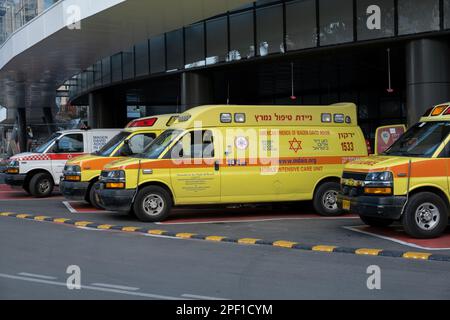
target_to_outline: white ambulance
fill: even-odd
[[[15,187],[21,187],[28,193],[36,197],[47,197],[51,194],[55,185],[59,185],[60,178],[66,162],[71,159],[84,154],[94,153],[99,150],[112,138],[119,133],[122,129],[99,129],[87,130],[77,129],[77,130],[58,131],[51,136],[31,153],[22,153],[11,157],[5,173],[5,183]]]

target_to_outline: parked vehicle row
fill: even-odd
[[[404,126],[381,127],[377,132],[376,155],[369,156],[365,139],[357,121],[357,107],[350,102],[326,106],[239,106],[221,105],[196,107],[180,115],[166,115],[135,120],[123,129],[58,132],[32,154],[21,154],[12,158],[6,171],[6,183],[22,187],[36,197],[48,196],[58,183],[65,198],[86,201],[98,208],[129,213],[146,222],[156,222],[167,219],[173,206],[221,204],[244,204],[303,201],[312,199],[316,213],[326,216],[336,216],[346,212],[357,213],[368,226],[381,227],[400,221],[409,235],[419,238],[438,237],[447,227],[450,208],[450,103],[437,106],[429,110],[419,122],[404,134]]]

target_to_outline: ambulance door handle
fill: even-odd
[[[215,171],[219,171],[220,169],[219,161],[215,161],[214,166]]]

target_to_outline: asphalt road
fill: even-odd
[[[114,231],[104,231],[0,216],[0,299],[265,299],[269,300],[284,299],[450,299],[450,262],[424,261],[415,261],[398,258],[363,256],[338,253],[325,253],[278,248],[270,246],[252,246],[233,243],[216,243],[199,240],[177,239]],[[330,220],[318,219],[175,225],[165,225],[143,224],[128,216],[109,213],[93,213],[71,214],[62,203],[63,199],[57,197],[46,200],[0,200],[0,212],[8,211],[123,225],[144,226],[178,232],[192,232],[238,237],[254,237],[270,240],[282,239],[314,244],[342,245],[397,250],[411,250],[403,245],[353,232],[342,227],[362,224],[357,218]],[[81,290],[69,290],[65,284],[69,276],[66,271],[69,266],[78,266],[81,271]],[[368,290],[367,283],[369,266],[378,266],[381,271],[381,290]]]

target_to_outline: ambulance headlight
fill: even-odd
[[[67,174],[80,174],[81,172],[81,167],[78,165],[66,165],[64,169],[64,173]]]
[[[371,182],[392,182],[393,180],[393,176],[391,172],[371,172],[373,173],[369,173],[366,177],[366,181]]]
[[[14,160],[10,162],[9,163],[5,171],[6,173],[11,174],[19,174],[20,170],[19,169],[20,164],[19,161],[15,160]]]
[[[106,181],[116,181],[125,182],[125,172],[122,170],[116,170],[112,171],[109,171],[104,179]]]
[[[13,168],[18,168],[20,165],[19,161],[15,160],[13,160],[9,162],[8,167]]]

